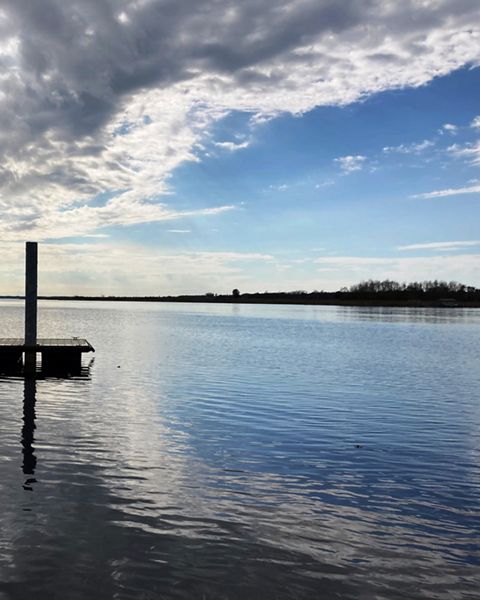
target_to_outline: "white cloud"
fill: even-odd
[[[477,142],[468,143],[464,145],[454,144],[446,149],[448,151],[456,157],[466,159],[469,164],[476,166],[480,166],[480,141],[475,141]]]
[[[237,143],[229,141],[226,141],[222,142],[214,142],[214,146],[231,151],[235,151],[246,148],[250,145],[250,142],[248,141]]]
[[[172,233],[178,234],[182,234],[191,233],[191,230],[187,229],[168,229],[167,232]]]
[[[447,132],[451,134],[456,134],[458,130],[458,126],[457,126],[453,124],[447,123],[442,126],[442,130]]]
[[[161,203],[137,200],[131,192],[126,192],[110,199],[104,206],[90,206],[86,204],[79,206],[68,207],[63,210],[55,210],[55,207],[47,207],[42,211],[34,211],[29,207],[11,209],[0,222],[0,239],[16,241],[23,236],[38,240],[79,236],[91,236],[94,231],[105,227],[134,225],[144,223],[167,221],[172,221],[189,217],[201,217],[217,215],[235,209],[235,205],[225,205],[195,210],[174,210]],[[4,207],[0,199],[0,211]]]
[[[480,116],[476,116],[472,121],[470,125],[473,128],[480,128]]]
[[[454,251],[462,249],[466,247],[472,247],[480,245],[480,241],[476,240],[471,241],[460,241],[438,242],[434,242],[414,244],[406,245],[397,247],[397,250],[407,251],[420,250],[435,250]]]
[[[341,169],[346,173],[350,173],[356,171],[358,171],[362,169],[366,160],[366,157],[361,155],[349,155],[345,156],[334,159],[339,164]]]
[[[90,203],[100,193],[115,191],[124,199],[111,204],[108,210],[118,225],[139,222],[131,213],[159,216],[148,201],[168,192],[168,176],[184,161],[198,161],[197,149],[213,124],[233,110],[250,112],[254,124],[286,112],[298,115],[317,106],[344,105],[382,91],[407,86],[418,86],[465,65],[480,64],[480,6],[475,2],[456,3],[410,0],[408,6],[391,0],[379,3],[362,0],[334,3],[329,0],[282,0],[275,2],[208,0],[201,2],[171,0],[95,0],[49,0],[47,8],[33,0],[3,0],[0,28],[0,189],[3,196],[2,213],[18,236],[26,236],[30,225],[48,236],[82,234],[85,224],[61,215]],[[228,151],[238,149],[245,143],[221,142]],[[45,215],[63,226],[47,228]],[[351,172],[362,163],[350,162]],[[92,211],[92,224],[99,214]],[[164,206],[172,215],[176,210]],[[81,209],[82,220],[88,211]]]
[[[387,154],[391,153],[410,154],[420,154],[429,148],[434,147],[434,142],[428,140],[424,140],[418,143],[402,144],[395,146],[388,146],[383,148],[383,152]],[[448,126],[444,126],[445,129]]]
[[[445,197],[468,194],[480,193],[480,185],[473,185],[460,188],[450,188],[413,195],[410,198],[428,199]]]

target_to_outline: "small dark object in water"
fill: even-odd
[[[120,365],[117,365],[117,368],[121,368]]]
[[[364,447],[360,444],[355,444],[355,448],[361,448]]]

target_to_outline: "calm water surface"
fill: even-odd
[[[480,311],[456,309],[399,309],[275,306],[41,302],[40,336],[86,337],[96,348],[95,360],[80,378],[38,380],[0,378],[0,599],[163,598],[234,599],[478,599],[480,575]],[[1,338],[22,335],[22,303],[0,301]]]

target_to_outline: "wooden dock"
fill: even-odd
[[[37,371],[37,355],[41,354],[41,370],[42,374],[65,376],[80,374],[81,370],[81,357],[83,353],[94,352],[94,349],[87,340],[75,337],[65,339],[59,338],[37,338],[37,323],[38,251],[38,242],[26,242],[25,251],[25,338],[0,338],[0,374],[22,374],[26,377],[36,377]]]
[[[36,344],[26,344],[23,338],[0,338],[0,373],[10,373],[22,370],[24,364],[23,360],[24,354],[32,355],[41,354],[41,369],[43,374],[56,374],[60,373],[79,374],[81,370],[81,357],[83,353],[94,352],[94,348],[87,340],[79,338],[38,338]]]

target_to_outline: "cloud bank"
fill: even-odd
[[[101,240],[92,244],[76,243],[43,243],[39,249],[39,270],[41,274],[39,285],[39,294],[96,295],[100,293],[107,295],[136,295],[140,289],[140,295],[159,295],[172,293],[172,289],[178,294],[216,292],[229,293],[236,286],[245,287],[245,282],[251,279],[248,274],[252,268],[271,265],[275,257],[262,253],[183,251],[173,253],[130,243],[105,242]],[[0,252],[3,258],[0,264],[0,277],[3,282],[2,293],[21,294],[24,288],[24,245],[20,243],[4,243],[0,242]],[[134,273],[129,269],[125,269],[125,265],[134,265]],[[98,288],[98,281],[102,282],[101,293]]]
[[[366,257],[350,256],[324,257],[318,258],[314,261],[322,273],[327,269],[331,272],[331,278],[335,281],[335,272],[342,276],[338,278],[349,285],[363,279],[393,279],[400,282],[418,281],[439,279],[465,282],[469,284],[478,285],[478,271],[480,267],[480,254],[466,253],[464,254],[447,254],[428,256],[400,257]],[[435,248],[444,252],[445,248]]]
[[[197,149],[213,124],[231,111],[249,111],[255,124],[283,112],[298,114],[321,105],[343,105],[374,93],[404,86],[418,86],[464,65],[480,64],[480,6],[476,0],[408,0],[404,2],[365,0],[282,0],[275,2],[263,0],[206,0],[201,3],[185,0],[3,0],[0,10],[0,235],[3,240],[33,237],[40,239],[93,232],[107,221],[119,224],[181,218],[182,213],[158,201],[168,190],[168,177],[182,162],[199,160]],[[230,202],[217,199],[214,206],[199,207],[200,215],[209,210],[226,210]]]

